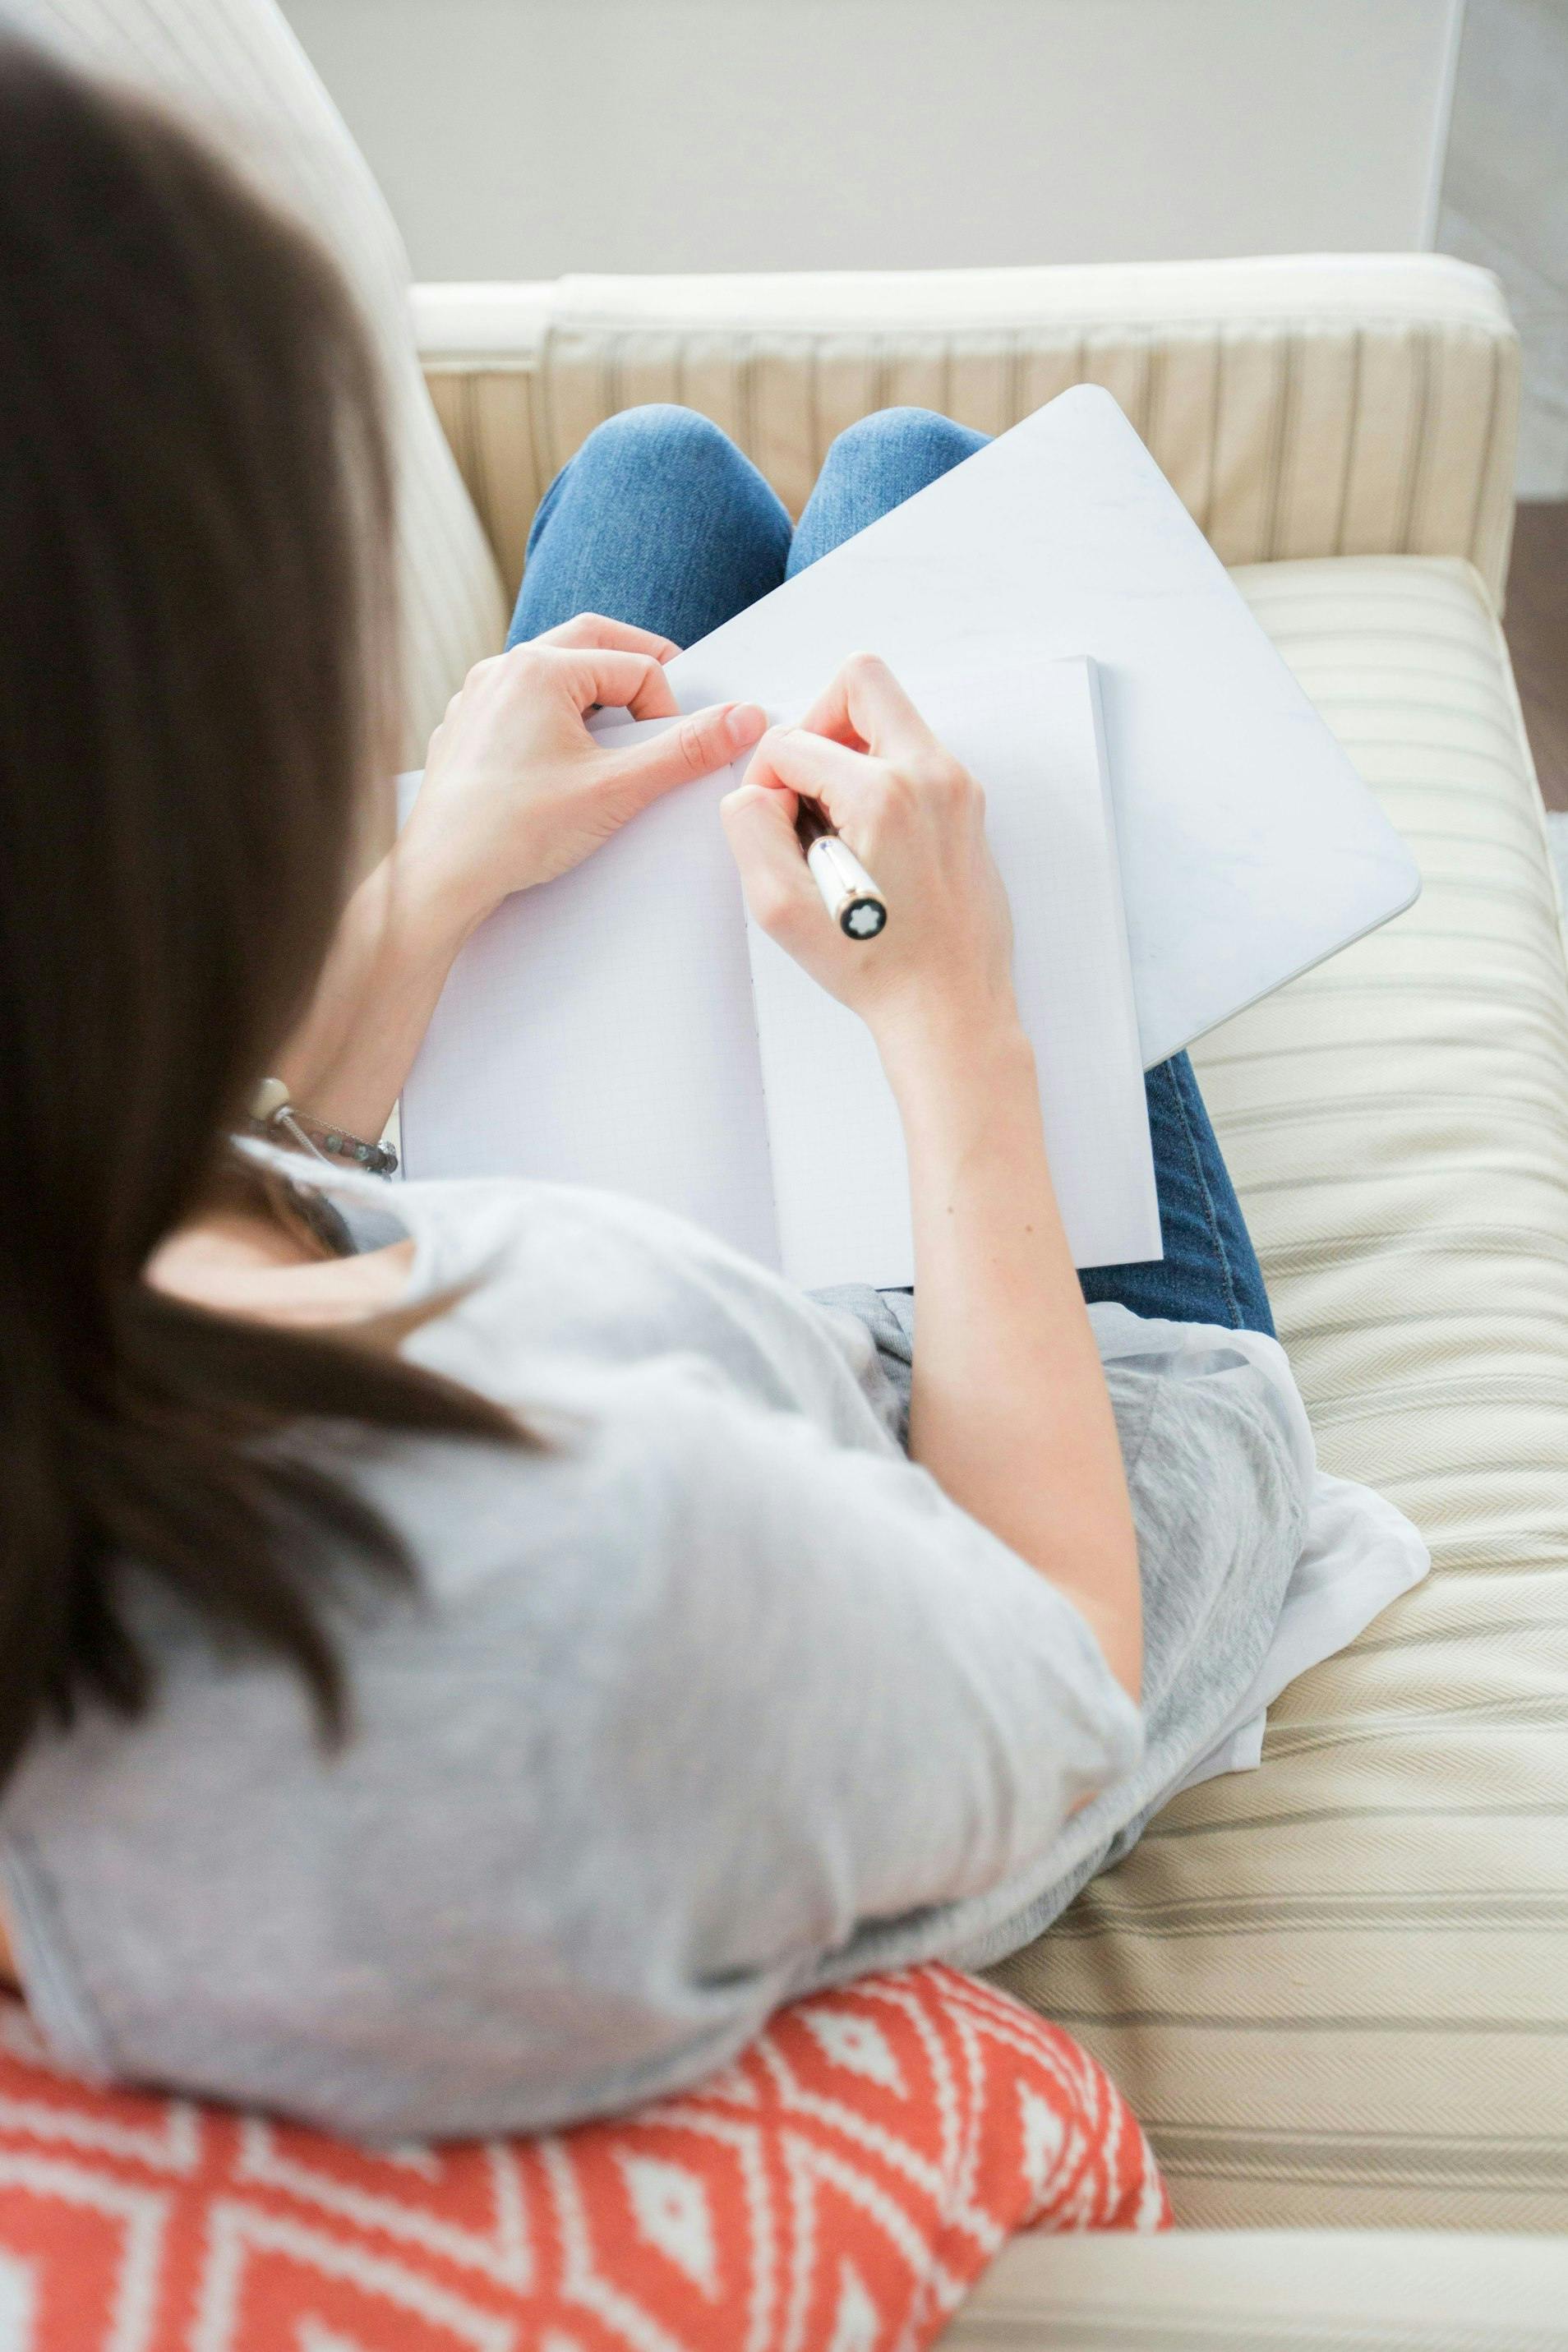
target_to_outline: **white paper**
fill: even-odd
[[[1086,1266],[1159,1258],[1162,1245],[1130,969],[1099,729],[1093,667],[1088,660],[997,664],[979,655],[968,674],[928,672],[916,682],[916,698],[936,733],[986,791],[987,833],[1007,887],[1015,925],[1014,978],[1023,1020],[1036,1048],[1053,1182],[1077,1265]],[[855,1281],[896,1286],[914,1280],[907,1167],[898,1114],[865,1026],[753,927],[749,936],[782,1260],[788,1277],[808,1289]]]
[[[777,1264],[777,1242],[742,898],[716,808],[732,779],[729,769],[660,799],[567,876],[509,899],[472,937],[453,969],[402,1097],[402,1163],[410,1176],[519,1175],[621,1191],[692,1218],[765,1263]],[[597,730],[604,740],[634,740],[672,721]],[[400,781],[408,798],[416,776]]]
[[[977,678],[1000,667],[1089,652],[1101,668],[1105,724],[1143,1062],[1154,1063],[1410,903],[1419,887],[1415,863],[1289,673],[1111,395],[1096,386],[1076,386],[671,662],[668,675],[684,709],[742,698],[798,717],[849,654],[865,647],[883,656],[920,703],[924,681],[973,665]]]

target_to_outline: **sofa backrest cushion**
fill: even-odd
[[[415,765],[447,702],[472,663],[500,648],[506,614],[496,565],[431,405],[414,352],[405,257],[389,212],[360,152],[274,0],[9,0],[8,15],[20,27],[89,70],[156,93],[186,115],[273,199],[302,217],[333,253],[357,295],[382,356],[398,474],[400,518],[399,583],[404,627],[403,677],[408,757]]]

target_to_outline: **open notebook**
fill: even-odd
[[[621,1190],[690,1216],[807,1288],[858,1280],[890,1287],[914,1279],[906,1171],[898,1119],[866,1031],[747,921],[716,807],[734,779],[729,770],[658,802],[571,875],[507,902],[470,940],[454,969],[402,1099],[402,1151],[408,1176],[514,1174]],[[986,787],[988,831],[1013,903],[1018,1002],[1036,1048],[1052,1171],[1075,1260],[1084,1266],[1158,1257],[1162,1249],[1094,664],[1084,658],[1026,662],[1012,655],[963,668],[930,666],[918,682],[918,701],[938,734]]]

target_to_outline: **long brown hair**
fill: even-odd
[[[511,1430],[496,1410],[372,1347],[223,1319],[158,1293],[142,1278],[155,1244],[238,1176],[226,1139],[310,994],[343,901],[364,796],[392,742],[389,473],[372,357],[342,280],[303,232],[267,211],[199,142],[144,102],[88,84],[23,43],[0,41],[0,1778],[44,1716],[88,1695],[130,1714],[149,1703],[156,1675],[123,1606],[128,1563],[164,1582],[222,1642],[260,1645],[300,1671],[330,1726],[342,1722],[343,1692],[328,1611],[333,1559],[388,1579],[407,1573],[397,1542],[346,1480],[279,1438],[301,1421],[492,1437]]]

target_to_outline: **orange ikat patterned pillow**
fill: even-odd
[[[0,2345],[7,2352],[888,2352],[928,2346],[1006,2239],[1018,2230],[1160,2229],[1170,2220],[1163,2189],[1141,2128],[1108,2076],[1064,2033],[982,1982],[929,1965],[809,1998],[780,2014],[735,2063],[697,2087],[617,2120],[524,2140],[363,2150],[308,2129],[170,2098],[88,2087],[50,2067],[20,2006],[0,2004]]]

